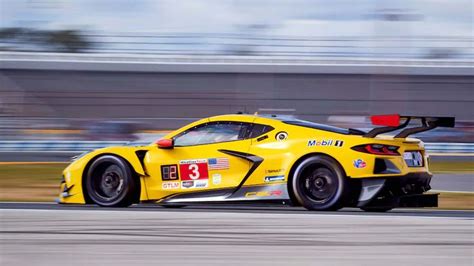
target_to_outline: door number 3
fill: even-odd
[[[188,168],[191,172],[189,175],[189,176],[192,180],[196,180],[199,179],[200,175],[199,170],[199,168],[197,164],[190,164]]]
[[[193,162],[185,163],[180,163],[179,167],[182,182],[187,180],[191,181],[204,179],[208,179],[208,168],[207,161],[203,160],[202,161],[194,160]]]

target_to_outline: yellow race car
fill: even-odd
[[[437,194],[425,194],[430,188],[431,173],[428,168],[428,158],[422,141],[406,136],[438,127],[454,127],[454,117],[422,117],[391,115],[371,116],[372,124],[381,126],[366,132],[354,129],[346,129],[300,120],[285,116],[236,114],[218,116],[202,119],[166,135],[163,139],[147,146],[124,146],[103,148],[84,154],[77,158],[64,170],[58,202],[66,204],[96,204],[109,207],[124,207],[141,202],[155,202],[166,207],[179,207],[194,203],[266,201],[301,205],[310,210],[335,210],[345,207],[357,207],[367,211],[386,211],[396,207],[437,207]],[[421,126],[407,127],[412,120],[420,120]],[[377,135],[397,131],[396,135],[392,137]]]

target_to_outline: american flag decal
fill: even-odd
[[[335,142],[335,146],[338,147],[342,147],[344,142],[345,141],[337,140]]]
[[[214,158],[208,159],[208,166],[209,170],[216,170],[229,169],[229,159],[224,157],[222,158]]]

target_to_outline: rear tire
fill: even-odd
[[[337,162],[332,158],[325,156],[313,156],[302,161],[296,168],[292,181],[292,187],[295,197],[301,205],[309,210],[328,211],[337,210],[343,207],[349,194],[349,187],[347,179],[343,171]]]
[[[132,171],[126,161],[118,157],[110,155],[105,155],[96,159],[88,169],[85,182],[87,195],[97,205],[105,207],[127,207],[134,203],[138,189],[137,185],[133,177]]]

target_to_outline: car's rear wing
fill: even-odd
[[[415,127],[407,128],[399,132],[394,138],[405,138],[410,135],[426,131],[433,129],[437,127],[455,127],[455,117],[434,117],[412,116],[402,116],[398,114],[391,114],[389,115],[377,115],[371,116],[371,121],[373,125],[379,125],[384,127],[375,128],[365,134],[364,133],[364,137],[372,138],[380,134],[386,133],[401,129],[407,127],[411,120],[415,120],[416,119],[421,121],[421,126]]]

